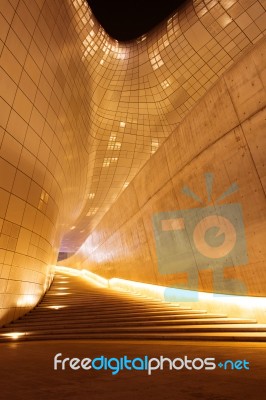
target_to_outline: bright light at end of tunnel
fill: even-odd
[[[48,306],[47,308],[53,309],[56,310],[67,307],[65,306],[60,306],[56,305],[54,306]]]

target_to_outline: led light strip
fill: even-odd
[[[59,271],[74,275],[79,275],[90,281],[103,287],[108,287],[113,289],[132,292],[149,298],[165,301],[165,291],[171,289],[168,287],[162,286],[115,278],[109,280],[87,270],[77,270],[67,267],[57,266],[55,271]],[[242,296],[221,294],[202,292],[173,288],[173,292],[177,301],[188,302],[196,302],[195,298],[200,302],[225,303],[229,305],[231,304],[243,307],[246,309],[260,308],[266,312],[266,297]]]

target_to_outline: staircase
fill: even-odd
[[[102,288],[90,283],[78,276],[68,275],[60,272],[56,274],[50,289],[45,295],[42,300],[34,309],[24,316],[0,329],[0,342],[6,342],[14,339],[18,341],[80,339],[153,340],[186,340],[225,341],[266,341],[266,324],[258,324],[255,320],[239,318],[229,318],[225,315],[208,313],[204,310],[193,310],[180,304],[163,302],[145,298],[135,294],[116,291],[108,288]]]

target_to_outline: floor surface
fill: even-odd
[[[90,399],[94,400],[133,399],[171,399],[190,400],[194,399],[215,400],[256,400],[265,398],[266,386],[266,343],[230,343],[170,342],[144,342],[87,341],[53,341],[10,343],[0,343],[1,374],[0,381],[1,386],[0,399],[11,400],[23,399],[46,400]],[[147,371],[137,371],[123,370],[114,376],[110,370],[73,370],[69,368],[65,370],[54,370],[53,364],[56,353],[62,353],[64,357],[92,358],[101,356],[118,358],[125,355],[131,358],[147,356],[156,357],[183,358],[186,354],[190,359],[199,358],[214,357],[217,364],[229,359],[235,360],[245,360],[249,362],[249,370],[243,369],[239,370],[230,368],[226,370],[218,367],[213,370],[169,370],[166,365],[165,370],[155,370],[149,376]]]

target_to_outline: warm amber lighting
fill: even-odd
[[[65,306],[48,306],[47,308],[53,309],[56,310],[67,307]]]
[[[109,283],[110,282],[106,279],[85,269],[81,270],[76,270],[68,267],[58,266],[56,267],[56,271],[66,273],[70,275],[78,275],[89,281],[94,284],[105,287],[108,287]]]
[[[38,297],[33,295],[24,295],[24,296],[18,299],[17,302],[17,306],[20,307],[28,307],[28,306],[32,307],[37,303],[38,299]]]
[[[11,339],[14,339],[15,340],[22,336],[25,336],[26,334],[27,333],[19,332],[12,332],[8,333],[2,335],[5,336]]]
[[[59,272],[65,273],[71,276],[78,276],[80,275],[80,271],[72,268],[69,268],[61,266],[56,266],[55,269],[58,273]],[[63,277],[66,279],[68,279],[68,277]]]
[[[198,301],[210,302],[211,303],[215,302],[231,304],[235,305],[239,305],[246,308],[259,308],[266,309],[266,301],[265,297],[241,296],[222,294],[211,293],[203,292],[196,292],[198,296]],[[109,287],[115,289],[129,291],[142,295],[146,297],[154,298],[164,300],[164,293],[167,287],[120,279],[118,278],[113,278],[109,280]],[[176,288],[176,298],[180,297],[182,299],[187,298],[189,303],[189,298],[194,299],[195,297],[195,291],[180,289]]]
[[[215,275],[215,279],[224,279],[227,292],[242,293],[232,280],[241,278],[249,294],[266,296],[263,268],[266,259],[265,236],[264,156],[265,152],[264,110],[265,106],[265,5],[262,1],[213,0],[188,2],[163,22],[135,40],[120,42],[111,37],[99,23],[85,0],[39,1],[14,0],[1,2],[0,131],[1,155],[0,211],[1,239],[0,253],[2,269],[1,324],[7,323],[35,307],[49,288],[54,274],[56,256],[60,254],[58,263],[91,270],[107,277],[120,277],[171,286],[175,280],[190,278],[190,269],[195,266],[203,289],[209,292],[215,287],[211,274],[216,263],[210,261],[219,255],[203,241],[206,218],[195,226],[195,236],[186,241],[189,251],[180,248],[180,258],[185,257],[191,265],[188,271],[181,261],[177,276],[157,269],[153,217],[158,212],[193,215],[198,218],[210,209],[203,211],[182,192],[183,183],[195,189],[201,187],[201,173],[214,173],[217,178],[213,186],[215,196],[221,194],[227,184],[236,180],[240,190],[226,203],[214,204],[214,196],[208,199],[213,211],[222,212],[235,203],[244,216],[233,214],[231,223],[236,222],[237,241],[234,248],[231,233],[226,249],[232,248],[232,255],[226,255],[226,276]],[[129,290],[144,296],[164,299],[165,288],[125,281],[110,281],[87,271],[71,271],[70,275],[79,276],[96,285],[106,287],[110,284],[120,290]],[[266,317],[261,298],[226,296],[217,298],[213,295],[200,293],[198,303],[238,305],[247,309],[260,308]],[[59,272],[51,288],[54,296],[66,296],[73,293]],[[244,263],[233,253],[246,240],[248,260]],[[169,233],[162,231],[162,238],[168,235],[181,240],[181,232],[173,232],[168,220]],[[200,256],[209,257],[210,264],[200,265]],[[48,295],[49,305],[59,301]],[[187,235],[190,230],[187,224],[182,234]],[[238,226],[244,233],[238,236]],[[225,256],[219,252],[222,264]],[[173,247],[174,256],[179,252]]]
[[[240,312],[246,312],[254,310],[261,315],[263,314],[266,308],[266,298],[264,297],[226,295],[214,293],[198,292],[175,288],[177,302],[172,302],[173,305],[177,304],[179,298],[179,303],[187,303],[187,305],[192,305],[197,308],[197,305],[213,310],[213,308],[229,313],[233,310],[233,313]],[[108,280],[87,270],[76,270],[72,268],[57,266],[56,270],[72,275],[76,275],[80,276],[94,284],[104,287],[109,287],[116,290],[129,292],[151,299],[165,301],[165,291],[168,287],[115,278]],[[197,294],[197,301],[195,301],[195,294]]]
[[[56,291],[54,292],[49,292],[45,294],[50,297],[50,296],[54,297],[52,296],[63,296],[71,294],[68,292],[64,292]]]
[[[143,283],[115,278],[113,278],[109,280],[109,287],[113,289],[130,292],[149,298],[153,298],[159,300],[164,300],[164,294],[166,287],[155,285]]]
[[[81,276],[92,283],[99,285],[99,286],[108,287],[108,280],[96,274],[92,273],[89,271],[83,269],[81,272]]]
[[[69,295],[71,293],[66,293],[58,292],[54,294],[60,296],[66,295]]]

